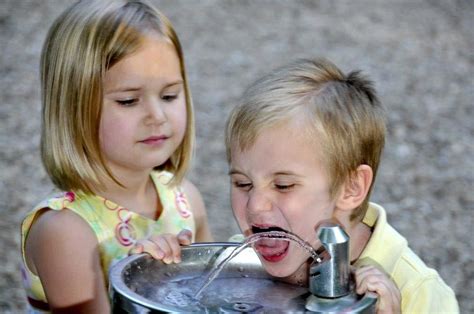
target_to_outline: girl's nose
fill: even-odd
[[[149,100],[145,103],[146,115],[146,124],[161,124],[165,122],[167,120],[166,113],[161,102],[157,100]]]
[[[247,206],[250,211],[255,213],[265,211],[270,211],[272,207],[272,202],[264,192],[265,191],[260,191],[254,188],[249,194],[248,202]]]

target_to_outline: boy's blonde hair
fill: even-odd
[[[96,1],[79,1],[59,16],[50,29],[43,47],[41,58],[41,73],[43,112],[41,143],[42,160],[47,172],[55,185],[62,190],[81,190],[87,193],[92,193],[94,189],[100,189],[104,181],[100,179],[108,177],[120,184],[107,167],[101,153],[98,134],[103,98],[103,81],[106,71],[123,58],[138,50],[144,37],[151,32],[158,33],[163,39],[172,43],[179,59],[184,86],[187,114],[186,132],[182,143],[167,162],[156,168],[174,172],[173,184],[180,183],[190,163],[194,139],[194,119],[191,98],[185,71],[184,57],[178,37],[168,19],[154,7],[141,1],[111,0],[98,0]]]
[[[264,130],[295,117],[302,119],[301,125],[310,127],[304,132],[317,142],[309,140],[308,145],[318,142],[323,149],[322,153],[315,151],[315,155],[321,159],[325,166],[331,182],[330,192],[332,197],[336,196],[342,184],[352,176],[359,165],[365,164],[371,167],[375,178],[383,149],[385,136],[385,124],[384,111],[373,88],[373,84],[357,71],[345,75],[332,63],[324,59],[302,59],[278,69],[254,83],[244,94],[240,103],[232,112],[227,122],[226,135],[226,146],[228,162],[231,162],[232,149],[237,148],[244,151],[253,145],[258,135]],[[351,219],[362,219],[365,214],[373,183],[364,201],[351,215]]]

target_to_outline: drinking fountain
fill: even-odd
[[[349,237],[339,225],[331,222],[325,222],[316,230],[316,235],[322,244],[321,259],[312,263],[309,272],[308,287],[292,285],[282,282],[266,273],[255,251],[250,247],[244,248],[245,244],[228,242],[196,243],[182,248],[182,262],[178,264],[166,264],[146,254],[134,255],[124,258],[111,268],[109,291],[112,302],[113,313],[172,313],[195,312],[218,313],[340,313],[375,313],[376,295],[369,293],[358,296],[354,290],[354,284],[350,274],[349,255]],[[210,272],[221,262],[234,253],[237,248],[242,251],[230,259],[214,281],[205,289],[198,300],[192,298],[206,280]]]
[[[322,262],[312,262],[309,273],[309,290],[312,294],[307,298],[306,307],[307,311],[319,313],[375,313],[375,306],[377,299],[376,294],[368,293],[362,297],[356,294],[354,290],[354,281],[351,276],[350,270],[349,237],[340,225],[330,221],[320,224],[317,230],[317,236],[323,247],[321,254]]]

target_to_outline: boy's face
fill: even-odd
[[[318,245],[315,227],[321,220],[331,218],[334,210],[335,201],[331,199],[329,192],[329,181],[323,165],[317,157],[321,150],[314,140],[308,140],[297,120],[293,120],[282,125],[263,130],[249,149],[241,151],[236,144],[232,147],[230,171],[231,177],[231,200],[234,214],[241,229],[246,236],[263,231],[270,231],[265,229],[277,227],[296,234],[317,249]],[[309,255],[294,242],[272,239],[265,239],[257,242],[254,246],[267,272],[274,276],[285,277],[294,274],[303,263],[308,259]]]

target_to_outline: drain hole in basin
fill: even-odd
[[[234,309],[241,312],[246,312],[250,311],[253,307],[253,306],[243,303],[235,303],[234,305]]]
[[[262,313],[263,308],[260,304],[250,303],[237,302],[233,303],[230,303],[226,305],[221,307],[219,312],[222,313]]]

